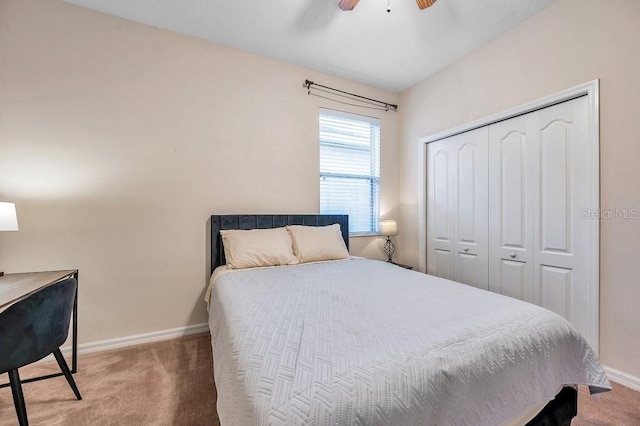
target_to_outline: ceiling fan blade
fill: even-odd
[[[354,9],[357,4],[358,4],[359,0],[340,0],[339,4],[338,5],[341,10],[345,11],[349,11]]]
[[[416,0],[416,1],[418,5],[421,10],[425,9],[433,5],[437,0]]]

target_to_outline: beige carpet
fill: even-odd
[[[212,362],[209,335],[205,334],[124,349],[80,356],[79,371],[75,378],[84,399],[77,402],[71,390],[63,377],[23,385],[31,425],[58,425],[62,426],[89,425],[219,425],[215,407],[216,396],[212,376]],[[578,426],[640,426],[640,393],[614,384],[614,391],[605,394],[597,401],[588,396],[586,389],[581,389],[579,396],[579,415],[572,424]],[[0,425],[17,425],[10,388],[1,388],[0,393]],[[20,370],[23,378],[57,371],[57,364],[53,362],[33,365]],[[9,379],[5,373],[0,380],[4,382]]]
[[[86,355],[79,357],[79,371],[74,377],[83,397],[83,401],[77,401],[64,376],[23,385],[30,425],[62,426],[109,425],[207,425],[218,424],[215,408],[216,395],[212,375],[212,359],[209,335],[205,334],[123,349]],[[10,388],[1,388],[0,393],[0,425],[17,425]],[[20,370],[21,378],[58,371],[55,362],[35,364]],[[5,383],[8,379],[4,373],[1,380]]]
[[[578,416],[572,422],[572,426],[640,426],[640,393],[623,386],[613,383],[613,391],[601,394],[598,401],[590,396],[586,387],[579,387],[578,412]]]

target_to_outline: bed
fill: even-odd
[[[216,215],[211,217],[211,265],[214,272],[207,295],[214,362],[214,375],[218,396],[218,414],[222,424],[419,425],[568,425],[577,412],[577,385],[588,385],[594,394],[612,388],[592,349],[565,320],[555,314],[528,303],[381,262],[359,258],[227,271],[222,267],[226,262],[220,231],[232,229],[272,229],[289,225],[322,226],[339,223],[344,243],[348,248],[348,217],[320,215]]]

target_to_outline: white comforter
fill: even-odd
[[[609,383],[592,350],[566,320],[551,312],[527,303],[460,284],[407,270],[379,261],[353,259],[343,261],[238,271],[217,276],[211,291],[210,318],[219,416],[223,425],[277,424],[350,425],[498,425],[532,404],[553,398],[562,384],[588,384],[596,390],[610,389]]]

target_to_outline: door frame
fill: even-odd
[[[453,128],[420,138],[419,143],[419,186],[420,190],[418,203],[419,215],[418,233],[419,239],[419,250],[418,269],[422,272],[426,272],[427,258],[427,180],[427,144],[528,113],[548,107],[586,95],[588,99],[588,130],[589,138],[588,142],[591,146],[592,157],[589,163],[591,196],[589,205],[582,207],[594,212],[600,212],[600,153],[599,146],[600,142],[599,127],[599,78],[576,86],[501,112]],[[591,219],[590,232],[590,260],[591,264],[589,286],[589,311],[590,322],[588,339],[595,353],[599,355],[599,274],[600,220]]]

